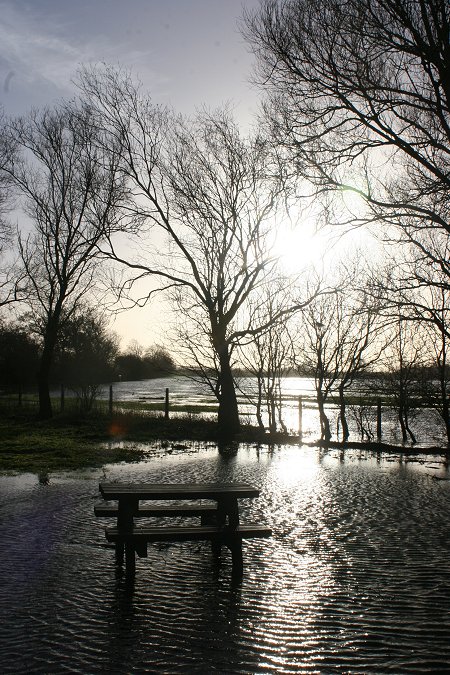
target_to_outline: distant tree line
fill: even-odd
[[[129,381],[170,375],[176,370],[173,358],[163,347],[153,346],[144,351],[135,341],[124,351],[119,350],[119,339],[108,327],[107,321],[89,308],[83,311],[76,313],[61,327],[55,350],[55,354],[50,373],[50,383],[54,386],[64,385],[68,388],[81,391],[95,385],[108,383],[120,380]],[[38,331],[30,332],[30,322],[25,316],[20,322],[0,324],[0,388],[24,386],[34,387],[41,357],[42,339]]]

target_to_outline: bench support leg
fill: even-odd
[[[218,538],[216,539],[212,539],[211,544],[211,548],[212,552],[216,557],[220,556],[221,548],[221,542]]]
[[[124,559],[124,544],[122,543],[117,542],[115,545],[115,553],[116,565],[121,566],[123,565]]]
[[[130,576],[135,576],[135,552],[134,545],[130,542],[125,543],[125,552],[126,570],[126,574]]]
[[[229,543],[228,546],[230,548],[232,556],[232,572],[234,576],[242,576],[243,572],[243,564],[242,543],[240,539]]]

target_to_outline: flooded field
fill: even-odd
[[[164,398],[166,387],[170,392],[170,415],[177,416],[187,403],[200,411],[205,405],[211,407],[217,406],[217,402],[206,385],[181,376],[131,382],[118,382],[113,384],[113,396],[119,408],[121,400],[131,404],[159,402],[161,412],[164,408]],[[314,390],[314,383],[311,378],[299,377],[285,377],[282,381],[282,392],[283,396],[282,415],[283,422],[290,433],[297,434],[300,426],[299,417],[299,396],[302,400],[301,425],[303,442],[314,441],[320,437],[320,421]],[[409,415],[411,428],[416,436],[418,446],[446,447],[447,443],[444,425],[437,411],[429,408],[419,408],[410,411]],[[375,440],[377,432],[376,406],[367,406],[349,405],[347,411],[350,436],[350,441],[361,441],[361,424],[365,431],[364,440]],[[240,378],[238,382],[238,399],[241,418],[244,423],[257,424],[255,409],[255,398],[247,395],[255,391],[255,380],[251,378]],[[396,409],[383,404],[382,409],[382,441],[393,444],[402,444],[402,437]],[[334,441],[340,436],[337,405],[325,405]],[[106,401],[109,395],[109,387],[103,387],[98,396]],[[370,385],[366,384],[361,391],[371,394]],[[216,413],[205,413],[204,416],[216,419]],[[266,412],[263,411],[263,420],[268,423]],[[357,387],[352,394],[360,393]]]
[[[0,666],[2,673],[391,673],[450,673],[450,483],[448,469],[440,456],[380,456],[346,451],[345,456],[302,447],[266,448],[240,447],[236,456],[222,457],[214,446],[195,446],[157,455],[145,462],[63,474],[0,476],[1,591]],[[148,559],[138,559],[135,583],[129,583],[115,570],[114,551],[105,544],[104,523],[95,519],[92,508],[99,500],[98,481],[117,480],[158,482],[246,481],[261,488],[260,499],[242,501],[243,520],[267,523],[273,530],[272,539],[244,542],[244,576],[241,582],[232,581],[230,553],[223,551],[220,566],[215,565],[208,543],[150,545]]]

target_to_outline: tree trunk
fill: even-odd
[[[342,440],[345,444],[349,437],[349,429],[348,424],[346,418],[346,406],[344,392],[343,388],[339,387],[339,398],[340,416],[340,420],[342,427]]]
[[[218,352],[220,364],[220,383],[219,400],[218,421],[219,433],[222,438],[228,438],[233,436],[240,431],[240,424],[235,384],[231,369],[230,356],[227,344],[223,344]]]
[[[407,432],[408,433],[413,444],[417,443],[416,442],[416,438],[409,425],[409,421],[407,409],[405,409],[404,412],[405,427]]]
[[[52,363],[54,350],[56,345],[57,331],[53,326],[48,326],[44,338],[44,344],[37,375],[39,402],[39,419],[50,419],[53,415],[49,386],[50,371]]]
[[[271,390],[268,394],[268,400],[269,422],[269,433],[274,434],[276,433],[277,429],[276,411],[276,407],[273,393]]]
[[[263,374],[261,370],[257,376],[257,394],[256,413],[256,417],[259,428],[263,430],[265,429],[262,414],[263,390],[262,382]]]
[[[321,440],[328,442],[331,438],[331,434],[329,421],[325,411],[323,398],[319,395],[317,398],[321,431]]]
[[[407,440],[407,432],[403,414],[403,407],[400,403],[398,411],[398,417],[401,429],[402,435],[402,440],[404,444]]]
[[[49,379],[51,363],[51,356],[48,352],[44,344],[44,350],[42,354],[37,375],[39,402],[39,419],[50,419],[53,415],[49,387]]]

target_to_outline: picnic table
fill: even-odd
[[[256,524],[241,524],[238,499],[253,499],[259,497],[259,488],[243,483],[218,484],[210,483],[171,484],[102,482],[99,486],[100,492],[105,501],[118,503],[111,505],[96,505],[95,516],[116,518],[116,525],[105,529],[106,540],[115,543],[117,563],[122,564],[125,552],[126,574],[135,574],[135,553],[140,557],[147,557],[147,544],[152,542],[171,541],[177,542],[207,540],[211,542],[213,553],[219,554],[222,545],[228,546],[232,554],[233,572],[241,575],[243,570],[242,540],[247,538],[266,537],[271,536],[271,530],[264,525]],[[179,525],[165,524],[135,525],[134,518],[174,518],[172,517],[190,518],[200,517],[200,524],[185,524]],[[152,502],[150,505],[141,502]],[[206,500],[213,503],[205,504]]]

